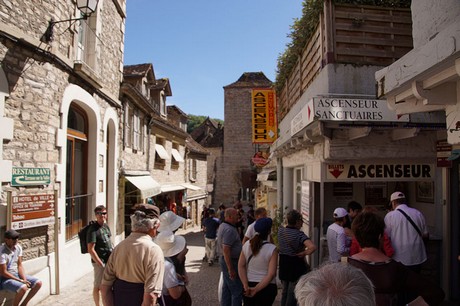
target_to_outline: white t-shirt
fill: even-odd
[[[329,257],[330,261],[335,262],[340,262],[342,255],[346,255],[349,251],[350,246],[351,242],[347,237],[345,233],[344,228],[336,223],[333,223],[328,227],[327,232],[327,241],[328,245]]]
[[[163,285],[162,294],[167,295],[169,295],[168,288],[172,288],[180,285],[184,285],[184,282],[179,280],[177,277],[175,268],[173,264],[173,263],[166,259],[165,258],[164,264],[165,262],[165,268],[164,272]]]
[[[265,243],[261,248],[259,252],[256,256],[253,256],[247,265],[247,277],[249,282],[259,282],[268,274],[269,262],[274,250],[277,249],[275,245],[271,243]],[[249,240],[243,246],[242,251],[246,259],[247,263],[252,253]],[[270,283],[276,283],[275,276]]]
[[[247,228],[246,232],[245,233],[245,237],[248,237],[249,239],[249,240],[253,238],[254,237],[256,232],[255,231],[254,229],[255,221],[254,222],[250,224]]]
[[[428,232],[423,214],[419,211],[404,204],[401,204],[397,206],[395,210],[388,213],[385,217],[385,221],[386,231],[391,241],[394,251],[393,259],[402,263],[403,264],[408,266],[421,264],[427,260],[427,256],[423,239],[412,225],[402,213],[396,210],[398,209],[402,210],[410,217],[420,230],[422,234],[428,234]]]

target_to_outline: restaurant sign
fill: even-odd
[[[34,195],[27,195],[13,196],[11,205],[12,211],[11,227],[14,229],[21,229],[41,226],[55,223],[55,198],[54,194],[36,194]]]
[[[362,164],[349,164],[338,163],[334,164],[326,164],[326,180],[331,182],[334,181],[401,181],[420,180],[433,180],[435,173],[435,166],[432,164],[412,164],[408,163],[392,164],[380,164],[376,163]]]
[[[46,185],[50,184],[50,177],[51,173],[50,168],[32,168],[12,167],[12,175],[11,186],[25,186],[42,185]]]

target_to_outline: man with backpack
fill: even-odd
[[[86,239],[88,251],[91,257],[91,261],[94,268],[94,277],[93,298],[96,306],[100,306],[100,287],[105,265],[113,249],[112,243],[110,239],[111,237],[111,233],[110,229],[106,223],[107,217],[107,212],[104,205],[98,205],[94,210],[96,221],[90,225],[87,231]]]

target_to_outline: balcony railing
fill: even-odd
[[[328,64],[333,63],[360,65],[366,65],[387,66],[394,62],[412,49],[412,26],[411,13],[409,9],[393,8],[386,8],[374,6],[342,5],[334,4],[329,1],[325,1],[325,5],[315,32],[311,37],[282,89],[278,94],[279,110],[279,120],[282,120],[324,67]]]

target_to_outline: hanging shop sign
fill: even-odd
[[[409,163],[393,164],[349,164],[337,163],[335,164],[326,164],[326,180],[331,182],[336,181],[383,181],[381,180],[390,181],[428,180],[433,180],[435,173],[435,166],[432,164],[413,164]]]
[[[55,198],[54,194],[37,194],[35,195],[27,195],[11,196],[11,217],[12,215],[11,226],[14,229],[21,229],[41,226],[55,223]]]
[[[389,109],[386,100],[361,99],[334,97],[329,98],[319,97],[312,98],[291,121],[291,137],[315,120],[324,121],[381,122],[409,122],[409,115],[397,115],[395,111]]]
[[[50,180],[51,172],[50,168],[32,168],[12,167],[12,175],[11,186],[27,186],[42,185],[46,185],[50,184]]]
[[[276,95],[274,90],[270,89],[252,89],[252,143],[265,143],[272,144],[277,138],[277,130],[276,107]]]

